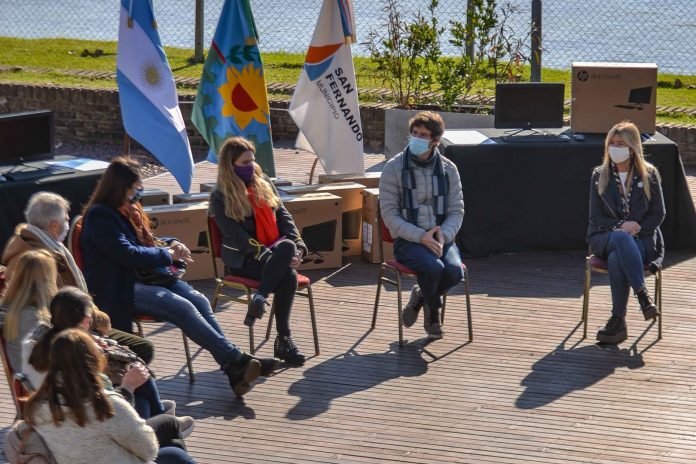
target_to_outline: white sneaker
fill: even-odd
[[[181,417],[177,417],[180,427],[181,434],[182,438],[188,437],[193,431],[195,427],[195,421],[193,417],[189,416],[183,416]]]
[[[163,408],[164,406],[164,414],[175,416],[176,410],[176,402],[172,400],[163,400],[161,401]]]

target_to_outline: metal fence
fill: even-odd
[[[617,61],[656,62],[661,72],[694,75],[696,71],[696,9],[694,0],[543,0],[542,31],[543,67],[567,69],[572,61]],[[112,0],[0,0],[0,36],[25,37],[64,37],[116,41],[119,2]],[[261,47],[263,52],[280,51],[305,53],[323,0],[251,0],[261,39]],[[166,45],[193,49],[195,41],[196,0],[153,0],[162,39]],[[384,0],[354,0],[359,43],[366,40],[371,30],[382,27],[385,21]],[[527,37],[530,29],[532,0],[499,0],[498,5],[511,4],[516,8],[509,25],[519,37]],[[223,0],[197,0],[203,2],[203,44],[207,48],[215,29]],[[440,0],[436,13],[441,25],[447,24],[450,19],[466,21],[466,0]],[[427,4],[426,0],[398,0],[404,17],[410,17]],[[359,55],[368,55],[366,47],[356,46],[353,51]],[[445,38],[442,49],[446,52],[451,51]]]

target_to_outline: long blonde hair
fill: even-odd
[[[623,121],[613,126],[608,133],[605,141],[603,162],[600,168],[600,175],[598,181],[598,191],[601,196],[604,193],[612,175],[611,160],[608,152],[608,148],[615,135],[621,138],[632,151],[632,163],[631,170],[636,169],[641,179],[646,197],[650,201],[651,195],[649,180],[651,174],[655,175],[659,182],[660,178],[658,170],[644,159],[643,148],[639,130],[635,124],[629,121]],[[633,175],[627,176],[627,188],[630,187]]]
[[[49,307],[51,300],[57,292],[57,270],[54,257],[47,250],[30,250],[18,256],[15,269],[9,282],[7,290],[0,303],[7,308],[3,330],[5,339],[13,342],[19,335],[19,328],[22,312],[30,306],[35,308],[38,318],[46,323],[50,321]]]
[[[243,181],[234,171],[234,164],[242,154],[248,151],[255,152],[254,144],[242,137],[232,137],[225,142],[220,151],[218,158],[218,172],[217,187],[223,195],[225,206],[225,215],[236,221],[241,221],[253,214],[253,208],[247,196],[247,188]],[[266,179],[259,165],[255,163],[255,173],[250,184],[256,197],[258,203],[265,203],[272,208],[278,208],[281,202],[271,185]]]

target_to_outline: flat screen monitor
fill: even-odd
[[[51,158],[54,150],[53,141],[54,136],[53,115],[50,110],[41,110],[18,113],[0,114],[0,164],[17,163],[25,161],[33,161]]]
[[[494,128],[511,129],[558,128],[563,127],[564,83],[498,83],[496,87],[494,123]]]
[[[362,209],[352,210],[353,211],[344,212],[342,215],[342,238],[345,240],[357,240],[360,236],[362,213]]]
[[[334,250],[337,225],[337,221],[335,220],[325,222],[312,225],[303,228],[301,234],[302,238],[306,245],[310,253],[329,252]]]

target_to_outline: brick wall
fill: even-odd
[[[59,87],[40,85],[25,85],[0,83],[0,113],[16,112],[41,109],[51,109],[54,113],[56,141],[77,140],[87,143],[111,143],[123,141],[124,137],[117,91]],[[366,105],[361,108],[365,149],[371,151],[380,151],[383,145],[384,119],[383,106]],[[287,110],[289,101],[271,101],[271,123],[274,140],[295,140],[298,130]],[[185,121],[191,145],[195,148],[207,148],[206,143],[191,122],[194,95],[182,95],[180,108]]]
[[[103,90],[57,87],[42,85],[25,85],[0,83],[0,113],[5,113],[39,109],[50,109],[55,113],[56,141],[77,140],[87,143],[110,143],[122,141],[124,136],[119,108],[118,94],[116,90]],[[362,105],[361,109],[365,146],[366,151],[380,152],[383,148],[384,134],[384,110],[388,105]],[[658,131],[679,144],[681,155],[685,164],[696,165],[696,125],[663,124],[658,126]],[[297,134],[297,128],[287,112],[289,101],[271,101],[271,120],[274,140],[293,140]],[[190,118],[194,95],[183,95],[181,107],[192,147],[205,148],[205,143],[191,123]]]

